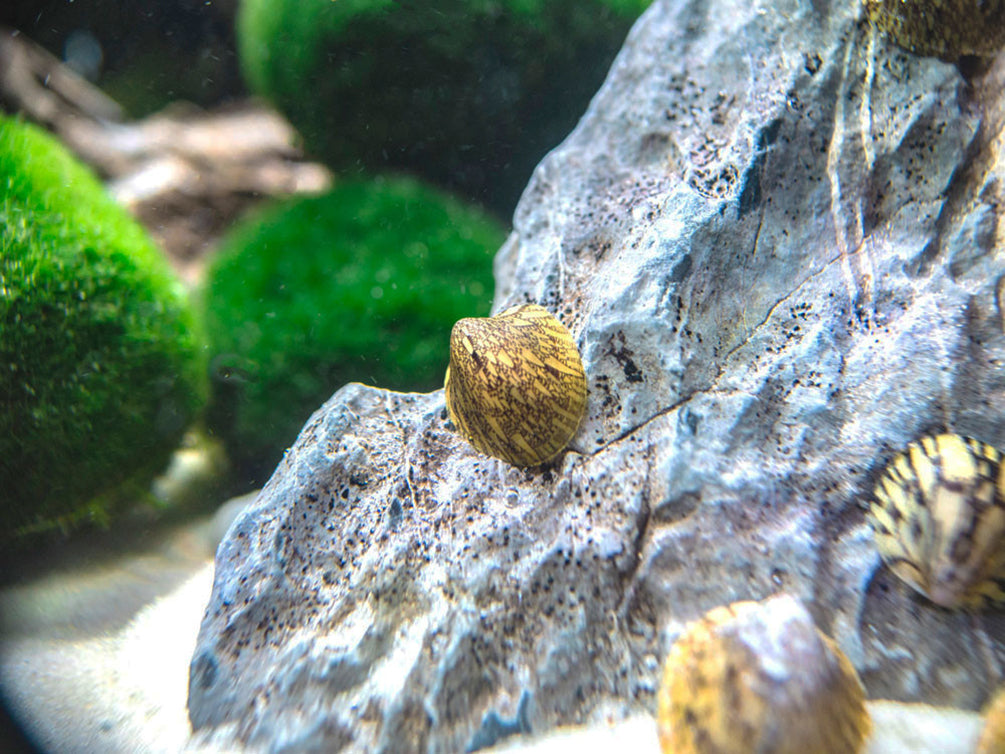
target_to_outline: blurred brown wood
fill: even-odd
[[[48,128],[69,148],[107,180],[110,191],[153,233],[185,280],[191,284],[199,278],[205,256],[234,221],[252,205],[265,199],[297,193],[322,191],[331,185],[331,174],[323,166],[305,161],[297,145],[298,135],[282,117],[264,105],[250,101],[234,103],[209,112],[181,102],[140,121],[126,121],[119,105],[24,35],[14,30],[0,28],[0,106]]]

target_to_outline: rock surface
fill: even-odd
[[[570,328],[583,354],[590,390],[587,416],[569,451],[546,469],[520,470],[476,453],[448,426],[442,392],[406,395],[348,384],[314,415],[256,502],[237,519],[218,551],[214,586],[191,665],[188,712],[197,736],[221,736],[268,751],[475,751],[508,737],[653,710],[661,660],[684,624],[720,604],[786,591],[800,598],[856,665],[871,696],[978,709],[994,684],[1005,648],[1003,613],[947,613],[916,596],[879,564],[862,508],[877,472],[894,451],[924,432],[947,429],[1005,447],[1005,261],[998,210],[1004,202],[1002,61],[968,81],[955,66],[909,55],[869,30],[859,4],[784,0],[764,6],[725,0],[657,0],[632,31],[606,82],[574,133],[539,166],[516,212],[514,232],[496,258],[496,310],[522,302],[542,303]]]

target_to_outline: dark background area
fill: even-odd
[[[233,22],[238,0],[38,0],[15,0],[0,3],[0,25],[17,29],[72,66],[118,101],[132,117],[142,117],[180,99],[206,107],[246,94],[235,53]]]
[[[42,751],[32,743],[20,729],[16,722],[11,717],[4,700],[0,696],[0,750],[6,754],[31,754]]]

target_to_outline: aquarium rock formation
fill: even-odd
[[[1003,613],[950,611],[927,601],[882,566],[865,513],[875,480],[887,462],[921,434],[948,431],[1005,447],[1005,265],[998,212],[1005,203],[1005,68],[992,61],[968,78],[956,66],[906,52],[869,26],[859,3],[656,0],[636,26],[577,129],[539,165],[517,209],[512,234],[496,258],[496,311],[527,302],[544,305],[569,328],[582,355],[589,389],[586,417],[567,451],[544,468],[523,470],[478,453],[449,424],[443,393],[399,394],[350,383],[315,413],[257,500],[237,519],[217,552],[215,583],[191,665],[189,711],[197,737],[220,737],[270,750],[473,751],[515,734],[540,735],[557,726],[654,712],[662,659],[685,625],[716,606],[785,592],[801,600],[860,673],[868,696],[979,709],[995,685],[1005,632]]]

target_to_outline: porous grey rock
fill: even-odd
[[[197,734],[231,729],[236,741],[271,751],[473,751],[511,735],[653,710],[661,660],[683,625],[716,605],[785,591],[799,597],[860,670],[870,696],[976,708],[985,700],[1005,646],[1003,615],[948,612],[923,600],[881,567],[862,508],[879,469],[900,447],[924,432],[947,429],[1005,446],[1003,298],[1003,66],[999,60],[968,81],[956,67],[905,53],[868,29],[858,3],[788,0],[764,5],[726,0],[657,0],[637,25],[578,128],[539,167],[518,208],[513,233],[496,258],[496,310],[521,302],[543,303],[570,328],[583,354],[591,392],[587,416],[569,451],[543,470],[520,470],[476,453],[448,424],[442,392],[404,395],[348,384],[313,416],[259,498],[236,522],[218,551],[214,587],[191,666],[189,712]]]

